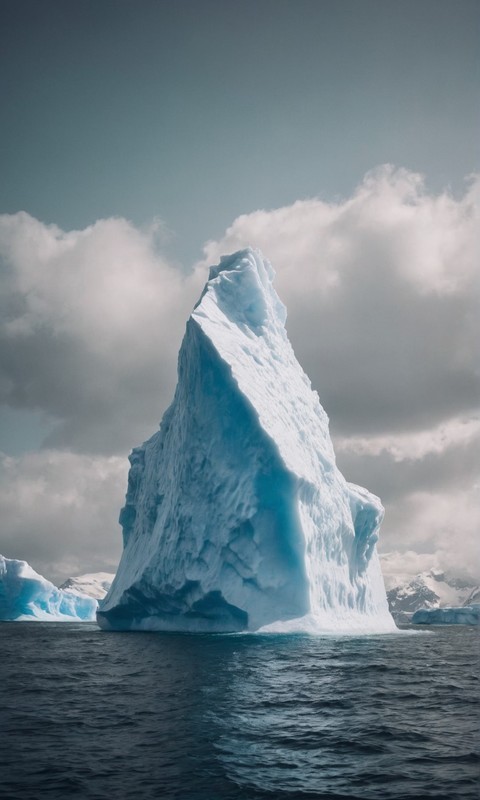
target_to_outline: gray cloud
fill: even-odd
[[[18,458],[0,457],[0,504],[2,508],[2,534],[0,551],[7,557],[27,560],[42,574],[55,582],[63,580],[69,575],[95,570],[115,571],[121,549],[121,532],[118,523],[118,515],[125,493],[128,463],[125,458],[90,456],[52,450],[30,453]]]
[[[474,272],[479,246],[479,180],[472,184],[462,199],[427,194],[419,176],[406,171],[383,168],[369,175],[351,198],[336,204],[311,199],[276,211],[259,211],[237,218],[219,242],[209,242],[205,249],[205,263],[217,261],[219,254],[237,249],[248,243],[260,247],[276,268],[278,289],[288,308],[288,330],[295,349],[332,420],[332,430],[338,434],[423,429],[452,416],[463,414],[477,407],[479,386],[475,343],[479,340],[478,287]]]
[[[77,451],[109,453],[125,452],[152,432],[174,391],[176,356],[187,318],[203,280],[199,274],[186,276],[168,264],[155,250],[155,229],[140,231],[122,219],[103,220],[82,231],[65,233],[54,226],[46,226],[24,213],[0,216],[0,238],[2,323],[0,327],[0,401],[15,408],[46,411],[55,424],[46,444],[57,447],[71,447]]]
[[[204,264],[218,260],[219,255],[250,244],[261,248],[277,270],[277,288],[289,311],[287,325],[294,348],[329,414],[339,463],[347,478],[364,485],[380,495],[387,506],[379,549],[394,551],[397,571],[405,555],[406,571],[435,565],[479,576],[478,543],[478,427],[470,423],[479,401],[478,342],[480,338],[478,276],[480,178],[471,179],[462,198],[427,193],[421,175],[385,166],[368,175],[352,197],[330,204],[314,198],[272,211],[259,211],[236,218],[220,240],[206,244]]]
[[[415,551],[418,555],[427,557],[421,559],[424,565],[423,569],[436,565],[446,572],[468,577],[476,582],[480,580],[478,529],[480,514],[479,494],[478,487],[467,486],[462,489],[451,489],[439,491],[414,491],[387,505],[387,515],[381,532],[380,552],[397,552],[397,564],[401,564],[403,552]]]
[[[370,452],[361,449],[356,450],[354,445],[349,447],[349,440],[344,440],[340,447],[336,446],[337,461],[340,468],[347,478],[355,483],[365,482],[369,489],[380,496],[384,503],[388,505],[402,500],[404,496],[414,491],[433,492],[438,493],[451,490],[461,490],[472,487],[472,479],[479,468],[480,438],[479,425],[469,426],[465,423],[469,428],[466,439],[458,441],[445,439],[439,448],[425,452],[420,456],[406,454],[400,458],[386,445],[381,449]],[[426,431],[423,435],[430,433],[433,439],[434,431]]]
[[[380,552],[395,552],[393,573],[403,574],[416,564],[419,571],[433,566],[478,580],[480,576],[478,529],[480,519],[479,494],[475,479],[478,475],[480,444],[479,426],[464,424],[471,428],[459,442],[445,438],[441,445],[423,453],[400,456],[386,446],[378,451],[368,452],[356,451],[354,444],[345,439],[341,447],[337,448],[338,465],[348,479],[365,485],[381,497],[386,509],[380,540]],[[410,555],[402,567],[404,551],[416,551],[417,560]],[[433,442],[436,432],[429,431]],[[425,439],[429,432],[423,432]]]

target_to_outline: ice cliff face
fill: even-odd
[[[70,621],[74,622],[94,620],[97,608],[97,600],[76,592],[65,591],[60,589],[40,575],[25,561],[10,559],[0,556],[0,620],[17,621]]]
[[[295,356],[284,328],[286,312],[272,285],[273,270],[258,251],[248,249],[221,260],[210,272],[209,280],[188,322],[178,361],[178,383],[173,403],[164,415],[159,432],[132,453],[126,503],[121,513],[124,549],[117,575],[98,613],[99,624],[106,629],[147,629],[193,631],[298,630],[327,631],[394,631],[375,547],[383,511],[380,501],[366,490],[347,483],[337,468],[325,412]]]

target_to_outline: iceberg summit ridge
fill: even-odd
[[[164,414],[159,431],[131,453],[126,503],[120,514],[124,549],[116,577],[96,616],[101,627],[108,630],[159,630],[213,632],[302,630],[316,632],[394,632],[375,546],[384,511],[379,499],[362,488],[346,482],[336,465],[327,416],[293,352],[285,330],[286,310],[273,287],[274,271],[258,250],[247,249],[221,259],[219,266],[212,267],[205,288],[188,321],[178,360],[178,381],[173,402]]]

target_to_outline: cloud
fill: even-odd
[[[385,452],[397,463],[405,461],[419,461],[428,456],[442,455],[447,448],[467,446],[474,443],[478,446],[480,437],[480,418],[475,416],[470,418],[453,418],[433,428],[423,431],[365,437],[358,436],[344,437],[336,437],[335,448],[337,453],[351,453],[361,456],[377,456]]]
[[[387,510],[380,549],[395,552],[401,561],[404,553],[415,552],[419,563],[473,571],[477,559],[478,499],[474,483],[480,432],[475,410],[478,403],[478,289],[475,274],[478,252],[480,178],[471,179],[462,197],[428,193],[420,175],[385,166],[369,174],[350,198],[333,202],[311,199],[271,211],[257,211],[237,218],[219,241],[209,241],[195,270],[188,275],[162,257],[155,225],[141,230],[122,219],[101,220],[82,231],[65,232],[23,213],[0,216],[0,402],[15,408],[46,413],[53,427],[41,452],[4,460],[0,480],[0,497],[6,509],[0,552],[26,558],[50,576],[114,566],[121,545],[117,517],[124,493],[128,450],[153,433],[174,391],[177,353],[187,318],[204,282],[207,267],[218,262],[220,255],[251,245],[260,247],[277,270],[277,289],[289,312],[288,329],[295,350],[329,414],[339,465],[347,477],[381,495]],[[415,560],[405,555],[405,562],[413,571]]]
[[[433,568],[440,569],[436,560],[436,556],[431,553],[420,553],[410,550],[402,552],[395,551],[382,554],[380,558],[382,570],[387,591],[392,588],[407,582],[415,575]]]
[[[478,247],[480,178],[473,180],[462,198],[427,193],[419,175],[385,166],[368,175],[352,197],[332,204],[315,199],[272,211],[257,211],[234,220],[220,241],[206,244],[204,259],[190,276],[171,266],[157,251],[155,227],[141,231],[123,219],[102,220],[82,231],[64,232],[22,213],[0,217],[1,308],[0,347],[0,401],[16,408],[42,410],[58,422],[48,444],[102,452],[123,452],[149,433],[173,395],[177,354],[186,319],[205,279],[205,270],[222,255],[250,244],[260,247],[277,269],[277,288],[289,311],[288,328],[295,349],[332,420],[332,431],[338,435],[367,435],[427,429],[453,417],[464,417],[477,406],[479,385],[475,343],[479,340],[478,290],[474,272]]]
[[[343,472],[354,482],[365,482],[370,489],[381,496],[387,505],[398,501],[412,491],[447,491],[451,489],[469,489],[473,487],[478,466],[478,454],[480,450],[480,419],[460,420],[455,419],[439,427],[414,434],[366,438],[354,437],[334,440],[338,464]]]
[[[15,408],[44,411],[57,423],[47,442],[51,446],[71,447],[75,450],[109,453],[127,451],[155,429],[163,410],[173,396],[177,353],[186,321],[203,281],[199,273],[187,276],[167,263],[156,250],[156,226],[141,231],[123,219],[101,220],[84,230],[65,233],[55,226],[44,224],[24,213],[0,216],[0,279],[2,322],[0,328],[0,401]]]
[[[250,244],[261,248],[277,270],[277,288],[288,309],[288,329],[294,348],[331,418],[333,431],[338,434],[375,434],[426,429],[449,418],[468,414],[477,406],[479,385],[475,343],[480,340],[476,267],[479,248],[479,210],[480,178],[473,178],[463,197],[457,200],[447,193],[428,195],[420,175],[384,166],[369,174],[351,198],[331,204],[317,199],[297,202],[288,207],[244,215],[235,220],[219,241],[206,244],[204,264],[215,263],[220,255]]]
[[[90,571],[116,571],[121,548],[121,530],[118,524],[118,515],[125,495],[128,463],[126,458],[91,456],[56,450],[43,450],[15,458],[0,454],[0,505],[2,509],[2,540],[0,550],[4,556],[26,560],[42,574],[55,582],[61,582],[68,576]]]
[[[478,419],[454,420],[428,431],[378,437],[354,437],[335,440],[338,465],[348,479],[365,485],[381,497],[386,509],[380,540],[380,552],[396,551],[394,574],[406,573],[415,566],[407,554],[403,565],[403,552],[416,551],[420,561],[413,573],[434,567],[480,580],[480,564],[478,558],[478,527],[480,519],[478,488],[475,482],[478,472],[480,445],[480,424]]]
[[[427,572],[433,568],[442,571],[437,562],[436,554],[428,553],[418,553],[414,550],[408,550],[401,552],[395,550],[390,553],[383,553],[380,557],[380,562],[382,566],[382,571],[387,591],[411,580],[412,576],[417,575],[421,572]]]
[[[206,243],[202,265],[218,261],[219,256],[250,244],[261,248],[277,270],[277,288],[288,309],[287,327],[296,353],[330,416],[339,466],[349,480],[365,485],[381,496],[387,508],[380,541],[381,550],[395,550],[401,562],[403,552],[416,550],[417,564],[406,558],[411,573],[436,565],[479,576],[478,551],[479,508],[474,479],[478,471],[479,421],[475,416],[479,395],[478,344],[480,340],[478,274],[480,177],[472,177],[462,198],[455,199],[447,191],[435,196],[427,192],[421,175],[385,166],[370,173],[350,198],[332,203],[314,199],[296,202],[289,207],[243,215],[234,221],[220,240]]]
[[[400,570],[405,552],[416,551],[422,565],[421,569],[409,562],[407,555],[403,565],[406,572],[413,567],[412,574],[435,566],[448,573],[468,578],[475,582],[480,581],[480,569],[478,557],[478,524],[480,516],[479,487],[466,487],[462,489],[452,489],[448,491],[414,491],[404,496],[400,501],[389,504],[388,515],[382,528],[380,548],[381,552],[397,551],[396,569]]]

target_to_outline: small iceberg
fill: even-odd
[[[454,624],[461,625],[480,625],[480,604],[473,604],[468,606],[458,607],[447,607],[428,609],[419,609],[413,615],[411,621],[414,624],[431,625],[429,624],[446,625],[450,625]]]
[[[26,561],[6,558],[0,555],[0,621],[48,621],[79,622],[95,620],[98,603],[96,599],[76,591],[60,589],[35,571]]]

